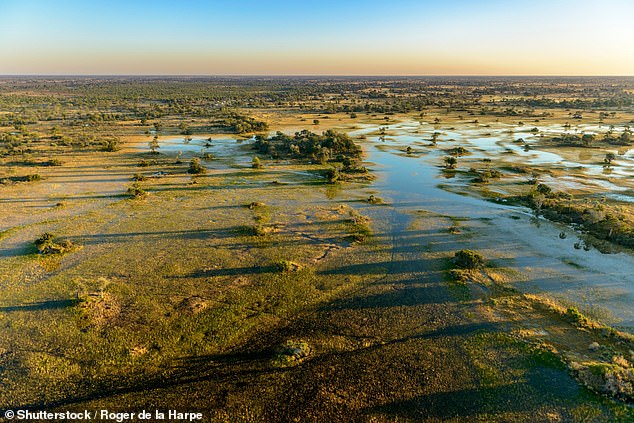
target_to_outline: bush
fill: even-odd
[[[542,183],[539,183],[536,188],[536,191],[541,194],[548,195],[549,195],[552,193],[552,189],[547,185]]]
[[[353,210],[352,209],[350,213],[349,226],[349,232],[354,242],[361,243],[365,242],[372,233],[370,226],[369,227],[370,220],[368,217],[364,216]]]
[[[135,173],[132,177],[132,180],[135,181],[139,182],[141,181],[145,181],[147,178],[143,175],[139,173]]]
[[[456,157],[452,156],[446,156],[444,160],[446,169],[455,169],[456,165],[457,165],[457,161]]]
[[[141,198],[147,195],[146,191],[143,190],[138,183],[134,183],[130,186],[129,186],[126,193],[132,198],[134,199],[139,198]]]
[[[576,307],[569,307],[566,311],[565,315],[566,319],[573,323],[574,324],[581,326],[588,324],[588,320],[581,312],[580,313]]]
[[[244,235],[249,236],[263,237],[267,235],[269,231],[267,231],[266,227],[260,224],[255,224],[257,225],[248,225],[242,226],[239,228],[239,232]]]
[[[382,198],[374,196],[375,195],[370,195],[367,200],[368,203],[373,204],[383,204],[383,202],[384,202]]]
[[[299,364],[308,358],[312,354],[312,349],[306,341],[302,340],[289,340],[276,349],[276,353],[271,363],[276,367],[291,367]]]
[[[47,232],[43,234],[34,242],[40,254],[47,255],[58,254],[62,254],[71,250],[74,246],[73,242],[66,240],[58,243],[54,242],[55,235]]]
[[[463,269],[451,269],[449,272],[449,276],[453,281],[463,283],[467,282],[469,280],[468,273],[468,272]]]
[[[292,261],[291,261],[283,259],[274,263],[274,267],[277,272],[285,273],[289,272],[293,272],[297,271],[301,269],[300,265]]]
[[[464,155],[468,153],[468,150],[465,148],[461,146],[459,146],[449,150],[448,153],[453,156],[460,156]]]
[[[458,267],[465,269],[477,269],[483,267],[484,261],[483,257],[478,253],[474,251],[470,250],[460,250],[455,253],[454,262]]]
[[[193,158],[190,163],[189,170],[188,168],[188,173],[197,175],[204,174],[207,172],[207,171],[205,167],[201,165],[201,161],[197,158]]]
[[[497,170],[486,170],[479,172],[474,169],[471,170],[477,172],[477,176],[473,179],[473,182],[480,183],[487,183],[492,179],[498,179],[503,175]]]
[[[326,169],[324,175],[328,183],[333,184],[339,181],[341,177],[340,171],[339,168],[328,168],[330,169]]]
[[[254,156],[253,160],[252,161],[252,168],[257,169],[261,169],[264,167],[259,158],[260,157]]]
[[[109,137],[102,142],[102,151],[110,152],[114,152],[119,150],[120,148],[120,142],[118,138],[116,137]]]
[[[264,207],[265,205],[264,203],[260,202],[252,202],[250,203],[245,206],[251,210],[253,210],[257,208]]]
[[[158,140],[158,136],[154,136],[153,140],[148,143],[148,145],[150,149],[152,154],[158,154],[157,149],[161,148],[160,147]]]

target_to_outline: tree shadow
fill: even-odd
[[[480,415],[513,414],[521,413],[527,417],[537,411],[540,407],[540,401],[551,400],[555,398],[573,399],[584,391],[564,372],[544,367],[532,367],[521,381],[490,387],[481,387],[454,391],[433,393],[365,409],[363,414],[368,415],[378,414],[398,419],[405,419],[417,421],[430,418],[443,419],[473,419]],[[538,400],[534,395],[539,393]]]
[[[327,275],[338,275],[353,274],[357,275],[380,274],[390,273],[391,274],[396,274],[416,272],[425,272],[431,270],[435,270],[442,269],[446,264],[446,259],[442,258],[433,258],[429,259],[396,260],[370,263],[364,263],[342,266],[332,269],[322,271],[320,274]]]
[[[0,312],[30,311],[37,311],[58,309],[62,309],[71,307],[77,304],[80,301],[77,299],[68,299],[64,300],[54,300],[35,302],[31,303],[12,306],[4,306],[0,307]]]

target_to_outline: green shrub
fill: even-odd
[[[455,253],[454,262],[458,267],[465,269],[477,269],[483,267],[484,263],[483,257],[478,253],[474,251],[465,249],[464,250],[460,250]]]
[[[252,168],[257,169],[261,169],[264,167],[259,158],[260,157],[254,156],[252,162]]]
[[[459,146],[449,150],[448,153],[453,156],[460,156],[464,155],[468,153],[468,150],[465,148],[461,146]]]
[[[110,137],[105,139],[102,143],[102,151],[110,152],[114,152],[119,150],[120,148],[120,142],[118,138],[116,137]]]
[[[368,217],[364,216],[353,210],[350,213],[349,228],[349,232],[354,242],[360,243],[365,242],[372,232],[370,226],[369,227],[370,220]]]
[[[40,174],[31,174],[25,176],[24,179],[27,182],[33,182],[41,180],[42,178]]]
[[[265,205],[265,204],[261,202],[252,202],[250,203],[245,206],[251,210],[252,210],[266,206]]]
[[[382,198],[374,196],[375,195],[370,195],[367,200],[368,203],[373,204],[383,204],[383,202],[384,202]]]
[[[332,168],[326,169],[324,173],[325,178],[328,183],[333,184],[337,182],[341,179],[341,174],[339,168],[333,167]]]
[[[54,241],[55,237],[53,234],[47,232],[41,235],[34,243],[40,254],[47,255],[58,254],[62,254],[69,251],[73,249],[74,245],[71,241],[67,240],[57,243]]]
[[[536,187],[536,191],[541,194],[548,195],[549,195],[552,193],[552,189],[547,185],[542,183],[539,183]]]
[[[587,324],[588,323],[588,319],[575,307],[569,307],[566,311],[565,315],[566,319],[575,324],[582,326]]]
[[[301,266],[299,264],[289,260],[281,259],[274,263],[274,267],[277,272],[285,273],[288,272],[292,272],[300,270]]]
[[[208,171],[207,170],[204,166],[202,166],[200,159],[196,158],[193,158],[190,163],[189,170],[188,168],[188,173],[198,175],[204,174]]]
[[[250,236],[262,237],[267,236],[268,232],[264,226],[260,224],[254,225],[246,225],[239,227],[238,232],[243,235]]]
[[[147,195],[146,191],[143,190],[138,183],[137,184],[136,182],[131,185],[128,188],[126,192],[130,197],[134,199],[141,198]]]
[[[444,158],[445,168],[448,169],[455,169],[456,166],[458,161],[455,156],[448,156]]]
[[[276,353],[271,363],[276,367],[290,367],[299,364],[310,356],[313,351],[307,342],[303,340],[289,340],[276,349]]]
[[[449,271],[449,276],[453,281],[463,283],[467,282],[469,278],[468,272],[463,269],[452,269],[450,270]]]

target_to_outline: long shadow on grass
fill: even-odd
[[[271,273],[279,271],[277,267],[272,265],[266,266],[254,266],[250,267],[228,268],[214,269],[195,272],[186,276],[187,277],[201,277],[224,276],[230,276],[251,275],[256,274]]]
[[[106,199],[127,198],[128,196],[122,193],[118,194],[114,192],[110,194],[96,195],[74,195],[70,197],[61,196],[57,197],[50,197],[14,198],[0,198],[0,203],[17,203],[40,202],[47,202],[62,201],[67,202],[75,200],[85,200],[92,199],[90,200]]]
[[[433,393],[401,401],[397,401],[364,410],[363,414],[370,415],[377,414],[397,419],[405,419],[415,421],[432,418],[449,419],[475,417],[482,414],[489,415],[509,413],[528,413],[538,410],[540,406],[539,402],[554,398],[573,398],[581,393],[579,386],[563,377],[561,371],[547,368],[530,368],[525,377],[525,381],[491,387],[484,387],[454,391]],[[538,402],[535,398],[539,391],[540,397]]]
[[[193,389],[205,393],[207,407],[216,408],[223,405],[214,405],[213,399],[220,390],[235,390],[237,386],[258,385],[273,387],[276,393],[275,402],[267,404],[275,417],[306,413],[311,406],[302,402],[314,397],[309,394],[321,386],[330,386],[327,380],[319,377],[323,372],[335,367],[342,372],[339,382],[349,382],[352,390],[358,385],[356,380],[347,380],[345,375],[353,376],[357,371],[370,372],[369,366],[380,356],[382,361],[392,362],[396,365],[420,349],[419,341],[440,339],[443,345],[459,345],[462,338],[479,333],[504,331],[503,324],[485,323],[465,323],[449,325],[431,330],[424,330],[409,336],[397,336],[382,343],[345,351],[337,351],[318,354],[302,365],[289,368],[277,368],[270,363],[276,346],[297,334],[328,333],[334,328],[318,312],[308,318],[300,318],[286,326],[259,334],[230,354],[186,357],[173,363],[169,372],[161,376],[131,380],[111,379],[81,387],[83,394],[49,402],[38,402],[20,406],[34,410],[77,405],[82,403],[124,395],[141,395],[141,400],[148,398],[151,391],[162,391],[161,397],[172,400]],[[457,400],[470,401],[465,405],[459,402],[451,404],[452,394],[445,392],[436,392],[427,396],[370,407],[360,411],[367,414],[380,413],[397,416],[413,417],[429,409],[430,416],[443,417],[476,415],[489,407],[488,401],[494,400],[501,411],[530,411],[529,405],[519,404],[525,389],[507,391],[504,387],[473,389],[452,392]],[[561,376],[561,372],[543,380],[538,377],[528,380],[527,384],[539,386]],[[423,366],[416,370],[418,375],[431,375],[434,370]],[[403,348],[404,357],[394,355],[395,347]],[[378,367],[371,377],[380,377]],[[390,383],[398,383],[398,379],[390,379]]]
[[[19,406],[35,410],[60,407],[127,394],[142,393],[160,389],[173,388],[194,383],[213,382],[214,387],[222,383],[248,382],[267,374],[291,372],[293,368],[281,368],[270,365],[277,345],[289,336],[288,329],[282,328],[260,336],[241,351],[227,354],[198,356],[184,358],[173,363],[171,374],[147,378],[133,382],[128,380],[114,379],[105,380],[97,383],[89,383],[81,388],[87,394],[46,402],[36,402]],[[406,343],[418,339],[458,336],[482,331],[491,327],[480,325],[465,325],[454,328],[449,328],[422,334],[395,339],[385,343],[351,351],[322,354],[309,362],[319,366],[332,360],[336,362],[353,360],[356,355],[377,352],[387,346]]]
[[[435,258],[433,259],[423,259],[401,260],[367,263],[363,263],[339,267],[321,272],[321,274],[327,275],[364,274],[362,275],[373,274],[379,274],[388,272],[394,274],[416,272],[423,272],[431,270],[437,270],[443,268],[446,264],[447,260],[444,258]]]
[[[68,299],[64,300],[53,300],[37,302],[19,305],[11,306],[6,306],[0,307],[0,312],[30,311],[38,311],[47,310],[68,308],[73,306],[77,304],[79,300],[73,299]]]
[[[185,230],[167,231],[145,232],[111,233],[87,234],[75,237],[68,237],[71,241],[80,243],[85,245],[101,243],[128,242],[134,238],[138,238],[144,240],[162,238],[168,239],[179,238],[188,240],[216,238],[217,239],[232,238],[239,229],[237,226],[236,228],[226,228],[215,230],[205,229]]]
[[[428,304],[445,304],[454,301],[448,296],[446,286],[436,283],[429,283],[421,284],[419,280],[403,281],[402,285],[395,287],[388,292],[377,294],[373,294],[361,297],[355,297],[335,300],[320,308],[320,310],[325,310],[339,311],[347,309],[382,309],[391,307],[406,306],[414,306]]]

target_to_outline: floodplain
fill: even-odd
[[[0,79],[0,369],[0,408],[59,409],[172,409],[202,412],[208,421],[632,421],[634,393],[634,139],[634,78],[157,78],[6,78]]]

